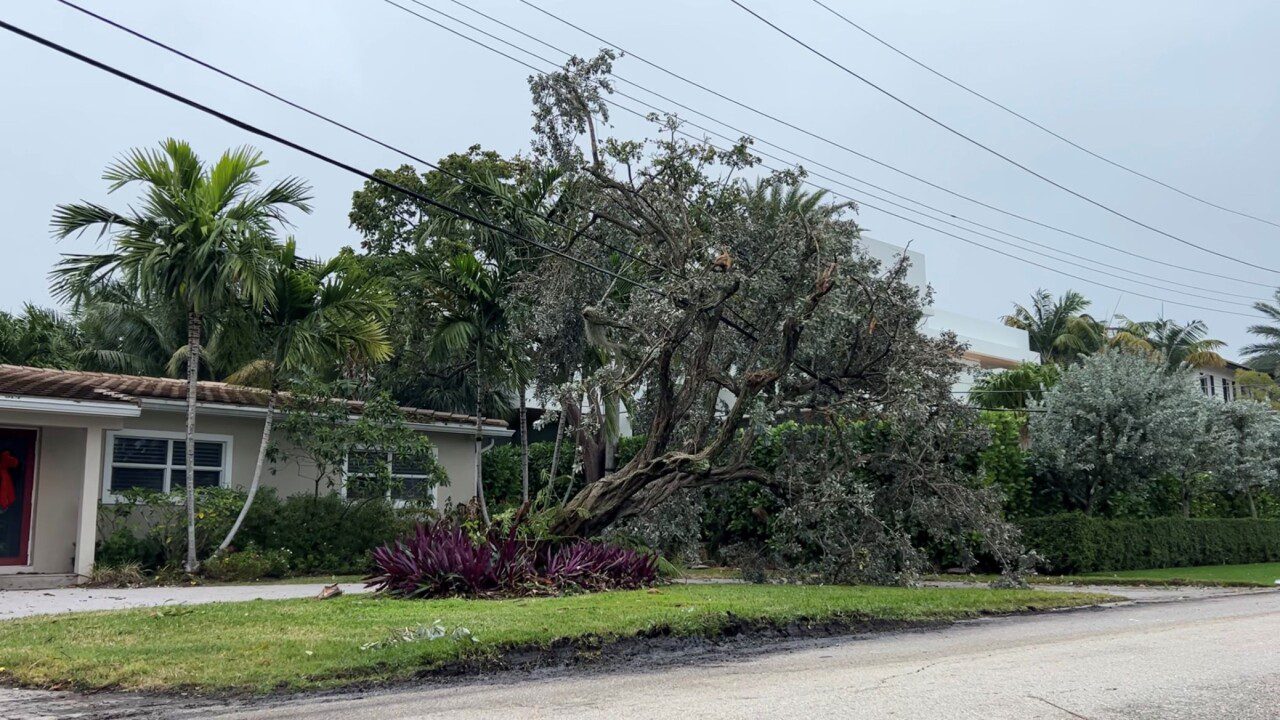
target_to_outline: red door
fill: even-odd
[[[34,487],[37,430],[32,429],[20,429],[0,428],[0,565],[29,565],[28,559]]]

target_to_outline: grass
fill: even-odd
[[[1145,582],[1174,585],[1185,584],[1189,585],[1200,584],[1274,587],[1280,578],[1280,563],[1258,563],[1253,564],[1206,566],[1094,573],[1083,576],[1086,580]]]
[[[367,596],[345,596],[329,600],[279,600],[74,614],[0,622],[0,678],[19,685],[87,690],[114,689],[203,692],[304,690],[393,681],[461,662],[497,659],[505,649],[546,647],[559,638],[604,641],[658,631],[681,636],[714,636],[738,622],[859,621],[927,622],[955,620],[985,614],[1039,610],[1096,603],[1107,596],[1028,590],[855,587],[825,586],[678,585],[649,590],[509,600],[397,600]],[[465,626],[474,639],[419,640],[364,650],[360,647],[438,620],[450,631]]]
[[[1103,572],[1078,575],[1039,575],[1026,578],[1032,584],[1075,585],[1103,584],[1116,585],[1175,585],[1221,587],[1273,587],[1280,578],[1280,563],[1259,563],[1253,564],[1204,566]],[[978,582],[986,583],[996,579],[995,575],[972,574],[968,575],[937,575],[928,579],[940,581]]]

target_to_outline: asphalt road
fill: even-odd
[[[307,699],[233,712],[207,709],[208,716],[262,719],[304,718],[308,720],[442,718],[572,719],[693,718],[1161,718],[1280,718],[1280,593],[1273,592],[1089,611],[974,621],[939,630],[892,634],[809,645],[787,651],[716,662],[607,673],[559,674],[549,677]]]

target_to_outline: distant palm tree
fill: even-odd
[[[27,303],[20,314],[0,313],[0,362],[11,364],[60,369],[77,369],[87,359],[83,337],[75,320],[55,311]]]
[[[1038,289],[1032,296],[1032,302],[1029,308],[1016,303],[1012,314],[1001,317],[1005,325],[1024,330],[1028,333],[1030,349],[1039,353],[1042,363],[1067,364],[1097,350],[1103,343],[1104,332],[1101,324],[1092,317],[1084,312],[1092,303],[1081,294],[1070,290],[1055,299],[1048,290]]]
[[[202,340],[208,315],[240,301],[258,308],[272,299],[271,266],[275,258],[274,228],[286,222],[285,212],[289,207],[309,212],[309,187],[300,179],[288,178],[259,191],[258,169],[267,164],[258,151],[245,147],[225,152],[211,168],[205,165],[186,142],[168,139],[156,150],[134,149],[108,167],[103,176],[112,192],[137,182],[144,186],[139,205],[119,213],[99,204],[84,202],[57,206],[52,221],[55,237],[64,238],[93,228],[112,239],[112,250],[102,254],[66,254],[53,271],[54,291],[60,298],[81,302],[107,282],[123,279],[145,302],[172,302],[181,308],[186,320],[187,417],[186,422],[186,500],[188,520],[187,572],[194,572],[198,566],[195,543],[194,442],[198,375]]]
[[[435,361],[442,364],[461,358],[464,365],[471,367],[474,379],[475,453],[476,491],[484,520],[488,524],[489,518],[482,477],[483,417],[485,394],[490,386],[519,387],[522,379],[513,377],[512,369],[524,367],[518,360],[518,350],[513,344],[503,297],[506,281],[499,266],[483,264],[473,253],[461,252],[426,269],[425,284],[442,314],[431,334],[430,344]]]
[[[323,375],[348,362],[384,362],[391,354],[385,326],[393,304],[379,279],[366,274],[353,254],[347,251],[324,263],[299,258],[292,238],[280,249],[273,276],[272,300],[265,304],[255,335],[262,340],[263,353],[227,378],[230,382],[264,387],[269,390],[263,432],[252,479],[242,510],[214,554],[221,553],[230,545],[249,511],[257,492],[271,436],[273,417],[284,382],[306,374]]]
[[[1122,317],[1122,323],[1108,340],[1111,345],[1126,349],[1149,353],[1167,369],[1171,370],[1182,367],[1200,368],[1225,366],[1226,361],[1217,351],[1227,345],[1223,341],[1206,337],[1209,330],[1203,321],[1194,320],[1184,324],[1165,318],[1147,321],[1133,321]]]
[[[969,401],[980,408],[992,410],[1000,409],[1023,410],[1043,400],[1044,394],[1059,382],[1061,372],[1056,365],[1024,362],[1013,368],[994,371],[979,378],[969,393]]]
[[[1256,302],[1253,307],[1264,316],[1266,322],[1250,326],[1248,330],[1251,334],[1259,336],[1261,341],[1245,346],[1242,351],[1253,369],[1275,375],[1280,373],[1280,289],[1275,294],[1275,302]]]

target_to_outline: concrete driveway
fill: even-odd
[[[284,599],[316,596],[324,586],[324,583],[281,584],[184,586],[112,589],[104,588],[65,588],[42,590],[20,590],[0,591],[0,620],[37,615],[72,612],[240,601],[259,599]],[[339,585],[347,593],[364,592],[364,586],[358,582]]]

